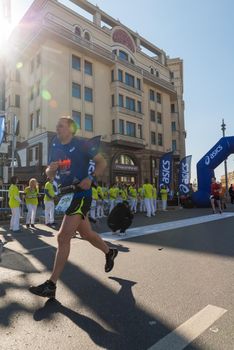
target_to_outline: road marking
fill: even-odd
[[[166,231],[173,229],[177,229],[194,225],[221,220],[232,217],[234,217],[234,213],[230,212],[225,212],[227,213],[209,215],[186,219],[157,224],[137,227],[127,230],[127,235],[125,236],[112,235],[112,233],[108,232],[102,233],[101,236],[107,241],[113,241],[124,240],[135,237]]]
[[[224,309],[216,306],[211,305],[207,305],[207,306],[177,328],[159,341],[147,350],[182,350],[186,347],[199,336],[207,329],[217,320],[228,311]]]

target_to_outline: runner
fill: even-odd
[[[211,190],[211,194],[210,198],[211,204],[213,211],[214,215],[216,213],[215,204],[216,203],[217,203],[219,210],[220,214],[222,213],[220,197],[221,187],[221,185],[216,182],[216,178],[214,176],[212,179]]]
[[[44,196],[45,214],[45,224],[49,227],[55,228],[54,215],[54,202],[56,194],[55,195],[54,184],[54,177],[48,177],[45,186],[44,190],[45,194]]]
[[[32,293],[43,297],[54,298],[56,291],[56,284],[64,268],[70,252],[70,242],[77,229],[82,238],[86,239],[94,246],[102,251],[106,257],[105,272],[110,272],[114,265],[114,260],[118,253],[117,249],[109,248],[97,233],[92,230],[87,214],[90,209],[92,198],[91,184],[96,176],[98,177],[102,175],[106,167],[106,163],[104,159],[98,152],[100,138],[94,142],[81,140],[75,137],[76,126],[73,120],[69,117],[61,117],[58,122],[57,127],[57,138],[52,144],[52,148],[50,160],[46,173],[48,177],[52,177],[56,175],[56,179],[59,179],[61,186],[61,191],[66,185],[75,188],[71,198],[70,204],[65,213],[58,235],[58,247],[52,274],[49,279],[42,284],[37,286],[31,286],[28,290]]]

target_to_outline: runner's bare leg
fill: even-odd
[[[65,264],[67,261],[70,251],[70,242],[75,233],[76,230],[83,218],[79,215],[75,215],[69,216],[65,215],[59,231],[57,239],[58,241],[58,246],[56,255],[52,274],[50,278],[50,280],[56,283],[58,279],[64,268]]]
[[[109,252],[109,247],[95,231],[93,231],[88,218],[87,216],[85,219],[81,221],[77,229],[82,238],[88,241],[94,246],[99,249],[106,254]]]

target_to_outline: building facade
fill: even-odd
[[[179,161],[185,154],[185,140],[183,86],[183,61],[178,58],[171,59],[160,49],[95,6],[84,0],[71,1],[77,6],[75,11],[54,0],[35,0],[11,36],[9,42],[9,61],[6,71],[6,104],[8,128],[11,129],[12,115],[16,114],[20,122],[16,156],[17,166],[15,170],[18,175],[26,179],[33,174],[40,179],[47,162],[50,143],[55,131],[57,121],[61,115],[71,115],[78,125],[77,135],[84,138],[90,138],[97,135],[102,135],[102,152],[107,161],[108,165],[103,181],[108,183],[117,182],[135,182],[139,185],[147,176],[153,183],[157,181],[159,159],[163,153],[174,150],[174,177],[176,182]],[[91,20],[79,14],[79,7],[86,11]]]
[[[228,189],[232,184],[234,187],[234,171],[230,172],[227,174],[228,182]],[[221,177],[221,181],[222,187],[226,188],[226,182],[225,175],[222,175]]]

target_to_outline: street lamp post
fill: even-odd
[[[228,191],[228,180],[227,165],[227,159],[224,160],[225,177],[226,193],[227,195]],[[221,129],[223,134],[223,137],[225,137],[226,125],[224,121],[224,119],[222,119]]]

